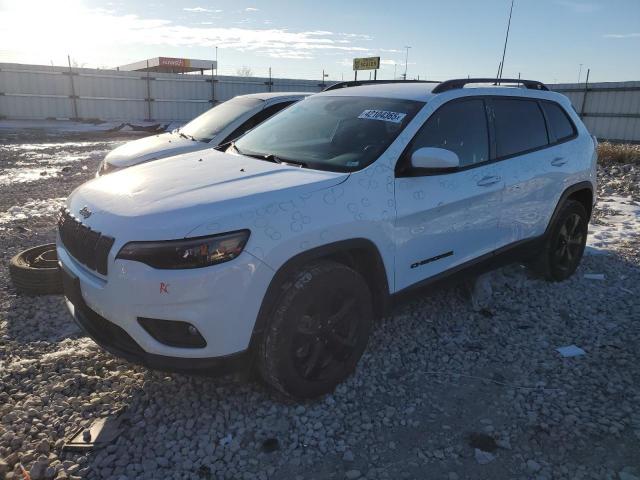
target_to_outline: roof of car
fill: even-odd
[[[551,98],[562,97],[562,95],[555,92],[507,86],[497,86],[489,84],[476,84],[454,89],[447,90],[441,93],[432,93],[440,83],[411,83],[399,82],[395,83],[371,84],[331,90],[315,94],[323,96],[363,96],[387,98],[393,98],[426,102],[438,95],[442,95],[452,92],[459,92],[464,91],[467,95],[471,91],[478,95],[509,95],[528,96],[540,98]]]
[[[303,98],[310,95],[315,92],[264,92],[262,93],[256,93],[252,94],[240,95],[240,97],[245,98],[253,98],[263,100],[268,100],[276,98],[294,97],[298,97]]]

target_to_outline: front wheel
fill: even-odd
[[[345,265],[329,261],[322,261],[302,269],[284,285],[270,322],[258,347],[258,367],[265,382],[288,396],[299,398],[312,398],[330,392],[352,372],[366,347],[373,322],[373,311],[371,294],[365,281],[359,273]]]
[[[550,281],[562,281],[572,276],[579,264],[583,255],[587,239],[588,225],[588,216],[583,204],[573,200],[568,200],[561,208],[542,250],[533,264],[533,269]]]

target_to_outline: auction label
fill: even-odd
[[[377,110],[365,110],[360,114],[358,118],[363,119],[367,119],[385,121],[395,123],[399,123],[403,120],[406,115],[405,113],[393,112],[389,111]]]

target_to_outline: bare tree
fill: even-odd
[[[236,72],[237,76],[244,77],[252,77],[253,73],[250,67],[246,66],[241,66],[243,67],[238,68]]]

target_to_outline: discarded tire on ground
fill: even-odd
[[[10,261],[9,270],[13,285],[18,290],[24,293],[35,295],[44,294],[57,294],[62,293],[62,283],[55,244],[46,244],[25,250],[14,256]]]

